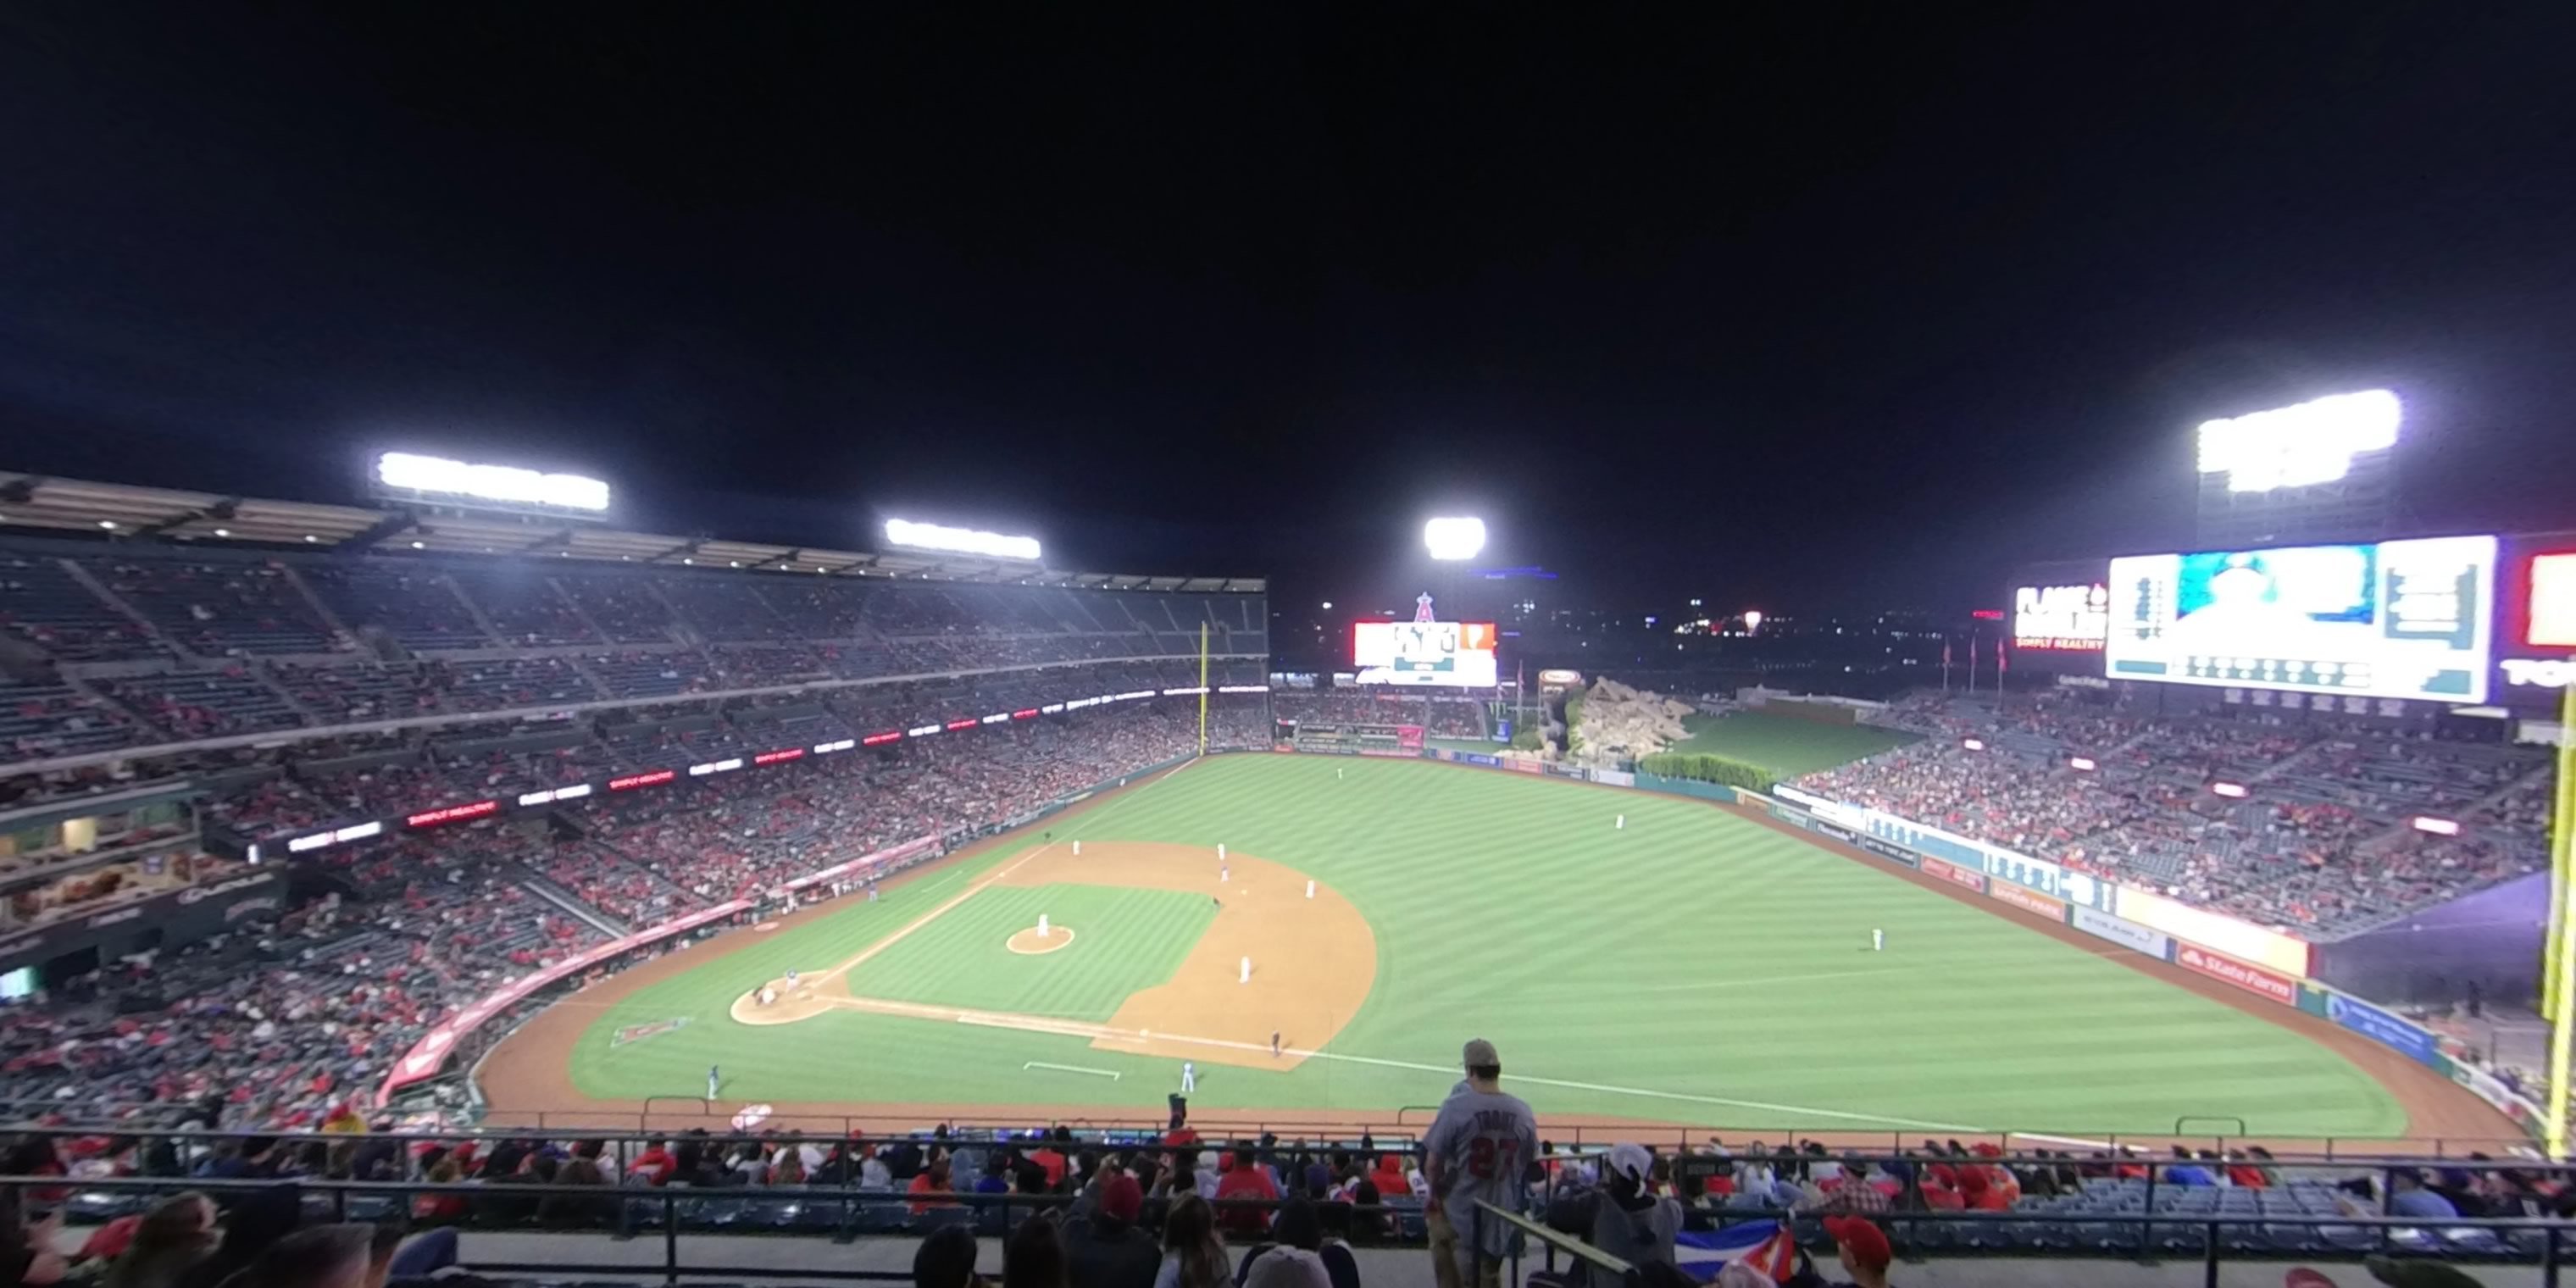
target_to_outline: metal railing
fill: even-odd
[[[629,1242],[659,1234],[660,1265],[556,1260],[527,1264],[478,1262],[472,1268],[498,1274],[654,1276],[666,1283],[755,1276],[834,1280],[902,1279],[903,1274],[852,1268],[697,1265],[685,1260],[686,1234],[761,1234],[848,1243],[871,1235],[916,1237],[945,1224],[965,1223],[998,1235],[1033,1213],[1062,1210],[1078,1200],[1072,1194],[985,1194],[822,1185],[703,1188],[503,1182],[354,1181],[312,1178],[231,1180],[173,1175],[84,1180],[55,1176],[0,1177],[42,1205],[62,1201],[73,1214],[109,1217],[150,1196],[197,1189],[228,1200],[289,1185],[316,1217],[409,1221],[418,1199],[456,1200],[432,1209],[470,1230],[589,1233]],[[2210,1285],[2227,1261],[2346,1260],[2371,1253],[2403,1256],[2448,1251],[2480,1264],[2539,1264],[2544,1284],[2560,1283],[2559,1263],[2576,1254],[2576,1224],[2538,1217],[2433,1219],[2266,1210],[2158,1211],[2158,1197],[2183,1190],[2161,1174],[2168,1161],[2150,1164],[2134,1191],[2137,1207],[2083,1212],[1924,1210],[1919,1170],[1912,1172],[1890,1210],[1861,1212],[1887,1229],[1901,1256],[2104,1256],[2142,1260],[2198,1259]],[[1430,1231],[1431,1211],[1407,1193],[1377,1205],[1316,1204],[1330,1224],[1350,1230],[1363,1245],[1417,1246]],[[1785,1221],[1810,1247],[1822,1243],[1818,1209],[1752,1205],[1688,1210],[1693,1223],[1717,1226],[1762,1219]],[[2414,1159],[2335,1164],[2336,1170],[2377,1180],[2384,1194]],[[306,1133],[279,1142],[395,1145],[407,1158],[407,1138]],[[1847,1156],[1741,1159],[1784,1171],[1868,1161]],[[735,1134],[691,1139],[709,1149],[748,1142],[774,1147],[795,1138]],[[1955,1161],[1973,1165],[2065,1166],[2067,1158],[2006,1156]],[[1561,1233],[1543,1237],[1525,1220],[1512,1221],[1523,1237],[1577,1257]],[[2508,1162],[2447,1164],[2470,1173],[2539,1171]],[[1278,1200],[1219,1200],[1220,1224],[1229,1209],[1277,1209]],[[1004,1142],[953,1140],[939,1143],[975,1150],[1004,1148]],[[1283,1147],[1289,1157],[1331,1150],[1331,1146]],[[1554,1187],[1541,1184],[1531,1196],[1544,1211]],[[1485,1232],[1480,1216],[1468,1246],[1481,1249]],[[1879,1157],[1928,1169],[1934,1159]],[[2280,1232],[2309,1232],[2305,1241],[2282,1240]],[[1134,1152],[1164,1152],[1160,1145],[1137,1144]],[[199,1140],[222,1133],[171,1133]]]
[[[659,1266],[624,1260],[473,1261],[470,1269],[496,1275],[603,1275],[607,1278],[657,1278],[669,1286],[696,1280],[797,1277],[803,1280],[905,1280],[907,1272],[821,1265],[699,1265],[684,1258],[688,1234],[761,1234],[724,1220],[723,1212],[784,1208],[800,1218],[824,1212],[824,1221],[802,1221],[772,1234],[813,1236],[843,1245],[869,1235],[919,1236],[946,1224],[970,1224],[986,1234],[1003,1234],[1027,1217],[1071,1207],[1078,1195],[1019,1195],[832,1188],[651,1188],[475,1182],[362,1182],[358,1180],[216,1180],[212,1177],[118,1177],[114,1180],[69,1180],[65,1177],[0,1177],[5,1189],[71,1192],[71,1211],[112,1206],[119,1194],[139,1199],[196,1189],[224,1202],[292,1189],[313,1218],[406,1221],[419,1198],[453,1198],[464,1206],[464,1229],[479,1229],[477,1207],[541,1208],[552,1197],[585,1206],[582,1221],[501,1221],[500,1230],[600,1234],[625,1242],[659,1233]],[[2030,1211],[1891,1211],[1863,1214],[1887,1229],[1901,1257],[2103,1255],[2150,1260],[2200,1259],[2202,1282],[2214,1286],[2225,1262],[2347,1260],[2371,1252],[2402,1257],[2481,1233],[2487,1252],[2459,1259],[2482,1265],[2538,1265],[2544,1285],[2561,1284],[2561,1263],[2576,1255],[2576,1226],[2548,1218],[2407,1218],[2403,1216],[2287,1216],[2283,1213],[2157,1213],[2151,1206],[2137,1213],[2037,1213]],[[1923,1232],[2005,1228],[2136,1230],[2136,1247],[2103,1242],[2014,1249],[2004,1237],[1946,1248]],[[1401,1201],[1381,1207],[1316,1205],[1359,1234],[1362,1247],[1418,1247],[1412,1216],[1431,1217],[1426,1208]],[[1702,1214],[1722,1225],[1765,1218],[1788,1222],[1806,1247],[1819,1247],[1818,1213],[1787,1208],[1729,1208]],[[2264,1228],[2368,1232],[2333,1249],[2283,1249],[2258,1242]],[[1573,1249],[1579,1240],[1502,1211],[1523,1237],[1625,1275],[1624,1269]],[[1276,1211],[1284,1200],[1215,1200],[1221,1230],[1230,1211]],[[1462,1243],[1484,1258],[1484,1207]],[[873,1230],[867,1213],[886,1216],[886,1208],[902,1208],[902,1218]],[[1513,1280],[1520,1280],[1520,1246],[1509,1256]]]

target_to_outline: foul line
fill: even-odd
[[[824,999],[830,1006],[982,1027],[1010,1029],[1113,1042],[1167,1042],[1265,1054],[1271,1051],[1267,1043],[1121,1029],[1098,1023],[854,997]],[[1985,1133],[1988,1129],[1969,1125],[1552,1078],[1515,1073],[1512,1081],[1591,1092],[1768,1111],[1777,1113],[1952,1132]],[[1442,1074],[1458,1072],[1451,1066],[1298,1048],[1283,1048],[1282,1055]]]
[[[1107,1077],[1113,1080],[1120,1080],[1122,1075],[1117,1071],[1045,1062],[1034,1061],[1024,1063],[1023,1070],[1042,1069],[1072,1073]]]

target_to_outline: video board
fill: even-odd
[[[1475,688],[1491,688],[1498,682],[1495,624],[1488,622],[1361,621],[1353,625],[1353,660],[1357,683]]]
[[[2014,646],[2020,650],[2098,652],[2104,649],[2109,627],[2109,590],[2101,581],[2091,582],[2055,585],[2024,585],[2015,587],[2011,622]]]
[[[2510,706],[2540,710],[2556,709],[2559,689],[2576,680],[2576,531],[2505,536],[2499,565],[2495,687],[2489,700]]]
[[[2110,624],[2105,651],[2105,675],[2117,679],[2462,703],[2483,703],[2488,693],[2498,542],[2493,535],[2120,557],[2109,564]]]

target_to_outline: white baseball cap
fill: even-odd
[[[1640,1187],[1646,1184],[1653,1164],[1653,1154],[1640,1144],[1623,1142],[1613,1145],[1606,1159],[1607,1173],[1627,1176]]]

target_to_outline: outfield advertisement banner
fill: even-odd
[[[2437,1038],[2427,1030],[2377,1007],[2335,991],[2308,984],[2303,991],[2316,995],[2316,1010],[2334,1023],[2368,1037],[2421,1063],[2439,1068],[2448,1058],[2440,1056]]]
[[[2110,884],[2080,872],[2067,871],[2057,864],[1996,847],[1877,810],[1834,802],[1788,785],[1774,789],[1784,798],[1798,802],[1819,816],[1929,858],[1939,858],[1951,865],[2030,889],[2049,899],[2112,911],[2114,898]]]
[[[2173,942],[2169,936],[2129,921],[2079,905],[2072,908],[2070,924],[2079,929],[2161,959],[2171,959]]]
[[[2310,973],[2310,946],[2303,940],[2129,886],[2119,886],[2116,912],[2122,917],[2172,935],[2176,940],[2203,946],[2256,963],[2283,974],[2304,978]]]
[[[2539,1107],[2484,1070],[2444,1057],[2436,1067],[2443,1068],[2454,1083],[2470,1091],[2506,1115],[2526,1131],[2536,1136],[2541,1135],[2545,1114]]]
[[[2298,981],[2290,977],[2207,950],[2191,943],[2178,944],[2174,959],[2176,963],[2192,970],[2221,980],[2284,1005],[2297,1007],[2299,994]]]
[[[1924,856],[1919,867],[1925,873],[1982,893],[1987,889],[1987,878],[1981,873],[1942,859]]]
[[[1857,838],[1859,848],[1909,868],[1918,868],[1920,863],[1919,856],[1908,850],[1872,836],[1863,835]]]
[[[1467,764],[1490,768],[1502,768],[1502,761],[1494,756],[1475,753],[1453,752],[1447,753],[1453,760]]]
[[[2009,883],[1997,882],[1992,884],[1989,893],[1995,900],[2062,922],[2066,921],[2068,905]]]
[[[1625,771],[1595,769],[1592,773],[1594,780],[1607,785],[1622,787],[1635,787],[1634,775]]]

